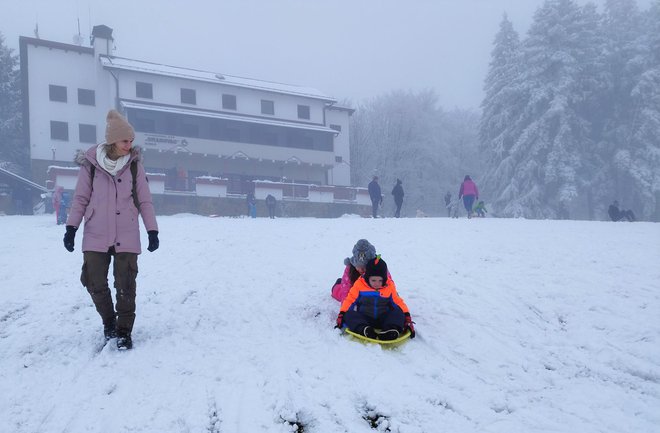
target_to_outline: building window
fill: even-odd
[[[186,123],[182,123],[181,126],[181,135],[187,137],[192,137],[194,138],[199,137],[199,126],[195,124]]]
[[[153,87],[151,83],[140,82],[136,82],[136,97],[148,99],[153,99]]]
[[[78,104],[83,105],[95,106],[95,92],[94,90],[86,89],[80,89],[79,87],[78,92]]]
[[[156,126],[154,118],[140,117],[136,117],[133,124],[134,124],[136,130],[140,132],[151,133],[156,132]]]
[[[63,102],[67,103],[67,89],[65,86],[53,85],[49,85],[49,93],[50,101]]]
[[[278,146],[278,140],[277,131],[275,128],[264,125],[252,125],[248,129],[250,136],[249,142],[259,144],[274,146]]]
[[[56,140],[60,140],[67,141],[69,140],[68,127],[68,123],[59,121],[50,121],[50,131],[51,139]]]
[[[239,142],[241,141],[241,137],[240,130],[236,128],[226,128],[224,132],[224,139],[227,141]]]
[[[159,124],[162,124],[164,126],[157,132],[164,133],[168,135],[177,135],[178,131],[178,127],[177,116],[173,114],[163,114],[161,120],[160,118]]]
[[[338,132],[341,132],[342,128],[341,129],[341,125],[331,124],[330,123],[329,127],[334,130]]]
[[[181,91],[181,103],[196,105],[196,92],[194,89],[190,89],[182,88]]]
[[[290,147],[300,148],[307,149],[315,149],[314,144],[314,140],[312,134],[299,130],[289,130],[287,136],[287,145]]]
[[[335,156],[335,162],[338,163],[342,163],[343,159],[342,160],[342,156]]]
[[[270,115],[274,115],[274,101],[270,100],[261,100],[261,113],[264,114]]]
[[[96,143],[96,125],[83,124],[79,124],[79,141],[82,143],[92,143],[92,144]]]
[[[235,95],[227,94],[223,94],[222,97],[222,108],[224,109],[233,110],[237,110],[237,104],[236,97]]]
[[[298,118],[303,119],[310,119],[310,106],[306,105],[298,105]]]

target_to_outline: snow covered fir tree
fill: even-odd
[[[0,164],[16,167],[17,163],[25,163],[25,147],[18,144],[21,136],[21,96],[18,63],[19,65],[19,57],[13,53],[13,50],[7,47],[4,36],[0,32]]]
[[[638,210],[643,219],[659,220],[660,211],[660,2],[656,1],[647,11],[640,11],[633,0],[607,0],[601,15],[592,3],[582,6],[572,0],[547,0],[536,13],[528,33],[521,43],[506,16],[495,39],[489,72],[485,84],[486,95],[482,104],[483,114],[480,125],[480,144],[487,167],[482,180],[484,197],[489,197],[495,212],[502,217],[600,219],[613,199],[625,200],[627,206]]]

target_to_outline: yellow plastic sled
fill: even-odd
[[[397,339],[393,340],[382,340],[372,339],[362,335],[356,333],[345,327],[343,331],[351,337],[364,344],[371,343],[379,344],[384,347],[391,348],[396,347],[406,342],[410,337],[411,333],[409,329],[406,329]]]

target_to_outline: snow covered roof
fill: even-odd
[[[250,123],[256,123],[266,125],[292,128],[310,130],[335,134],[338,132],[333,129],[322,125],[307,124],[291,122],[254,117],[227,114],[216,112],[166,106],[145,104],[136,103],[122,100],[121,103],[123,107],[127,108],[178,114],[189,115],[208,118],[213,118],[243,122]]]
[[[233,86],[300,96],[317,99],[330,102],[337,102],[332,97],[328,96],[313,88],[253,79],[228,75],[214,72],[197,70],[142,61],[112,56],[100,56],[101,64],[106,68],[127,70],[166,76],[176,77]]]
[[[330,106],[328,106],[328,109],[333,110],[343,111],[347,111],[349,114],[349,116],[353,114],[355,111],[355,109],[344,105],[338,104],[334,104]]]

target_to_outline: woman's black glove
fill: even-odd
[[[147,248],[148,252],[152,252],[158,249],[159,247],[158,231],[154,230],[150,230],[152,231],[148,231],[148,236],[149,244]]]
[[[66,231],[63,240],[64,246],[69,252],[73,252],[74,250],[74,241],[77,228],[73,226],[67,225],[66,227]]]

